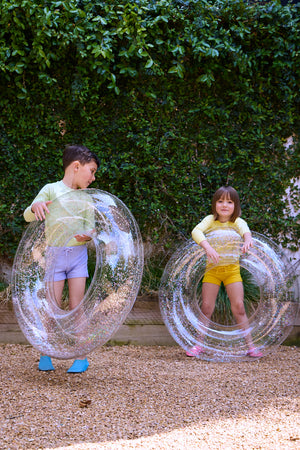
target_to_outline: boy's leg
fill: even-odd
[[[65,280],[61,280],[59,281],[54,281],[53,284],[54,294],[56,302],[59,307],[61,307],[62,299],[62,295],[65,282]]]
[[[55,301],[59,308],[61,306],[63,289],[64,287],[65,280],[62,280],[58,281],[53,281],[53,283],[48,281],[46,283],[46,297],[48,301],[55,300]]]
[[[53,284],[53,292],[55,299],[56,302],[59,307],[61,306],[62,294],[65,280],[60,280],[62,281],[54,281]],[[41,371],[51,371],[55,370],[50,357],[46,355],[42,354],[40,357],[38,368]],[[47,294],[46,293],[49,302],[50,292],[50,282],[46,282]]]
[[[72,309],[76,308],[79,305],[83,298],[85,293],[86,279],[85,277],[79,277],[73,278],[68,279],[69,293],[69,308]],[[71,366],[67,372],[70,373],[82,373],[86,371],[89,365],[87,358],[81,359],[76,359]]]
[[[85,293],[86,279],[85,277],[80,277],[76,278],[72,278],[68,279],[69,293],[69,309],[73,309],[77,307],[79,305],[83,298]]]

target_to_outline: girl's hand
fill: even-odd
[[[208,261],[210,261],[216,264],[218,264],[220,256],[219,255],[211,246],[211,250],[206,251],[206,256],[207,254]]]
[[[242,247],[242,253],[247,253],[247,251],[251,248],[249,247],[253,247],[253,241],[252,237],[250,233],[245,233],[244,238],[244,243]]]
[[[37,220],[41,220],[41,221],[45,219],[45,213],[49,213],[48,205],[52,203],[52,201],[47,201],[45,202],[36,202],[32,205],[31,210],[34,213],[36,221]]]
[[[206,241],[202,241],[200,244],[205,251],[206,255],[207,255],[208,261],[210,261],[213,263],[217,264],[219,261],[220,256],[214,248],[205,240]]]

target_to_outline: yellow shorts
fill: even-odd
[[[237,264],[230,264],[232,265],[221,266],[217,266],[210,269],[206,272],[203,278],[202,283],[206,282],[214,284],[220,286],[222,281],[225,286],[232,283],[239,282],[243,282],[240,273],[240,266]]]

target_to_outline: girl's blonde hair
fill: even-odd
[[[234,204],[234,211],[230,219],[230,222],[235,222],[235,221],[241,214],[241,209],[239,196],[237,192],[233,187],[229,186],[223,186],[217,190],[213,196],[212,201],[212,212],[214,216],[214,220],[218,220],[218,215],[216,211],[216,204],[219,199],[223,197],[226,199],[229,198]]]

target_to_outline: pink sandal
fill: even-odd
[[[194,357],[198,356],[202,353],[204,353],[204,349],[201,347],[197,345],[196,345],[194,346],[190,349],[191,350],[186,351],[186,355],[190,357]]]
[[[263,356],[263,353],[258,349],[254,347],[253,347],[249,349],[246,355],[252,357],[259,358]]]

